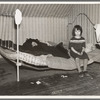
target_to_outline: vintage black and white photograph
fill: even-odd
[[[18,3],[20,2],[14,3],[4,3],[0,2],[0,96],[58,96],[91,96],[100,96],[100,3],[95,2],[81,3],[76,2],[67,3],[69,2],[59,3],[36,3],[30,2],[26,3],[24,2]]]

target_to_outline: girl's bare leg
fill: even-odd
[[[83,64],[84,64],[84,68],[83,71],[85,76],[90,76],[88,73],[87,69],[88,59],[84,59]]]
[[[78,69],[79,75],[79,77],[83,77],[84,76],[82,70],[80,66],[80,60],[81,59],[77,58],[74,60],[76,61],[76,65]]]
[[[78,68],[78,71],[79,73],[83,71],[81,70],[80,65],[80,60],[81,59],[77,58],[75,60],[77,68]]]
[[[87,71],[87,69],[88,59],[84,59],[83,63],[84,67],[83,71]]]

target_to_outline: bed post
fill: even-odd
[[[15,22],[17,26],[17,65],[16,63],[17,67],[17,82],[19,82],[19,65],[20,67],[19,58],[19,24],[21,23],[22,19],[22,14],[19,9],[16,9],[15,16]]]
[[[19,35],[18,28],[19,28],[17,24],[17,80],[19,83]]]

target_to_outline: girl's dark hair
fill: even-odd
[[[72,35],[75,36],[75,29],[80,30],[81,31],[81,35],[82,35],[82,31],[83,31],[81,26],[79,25],[75,25],[72,31]]]

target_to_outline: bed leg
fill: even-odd
[[[19,82],[19,71],[20,63],[17,62],[16,67],[17,65],[17,82]]]
[[[19,65],[17,63],[17,82],[19,82]]]
[[[19,76],[19,67],[23,64],[21,62],[17,62],[16,66],[17,64],[17,82],[19,82],[20,81]]]

